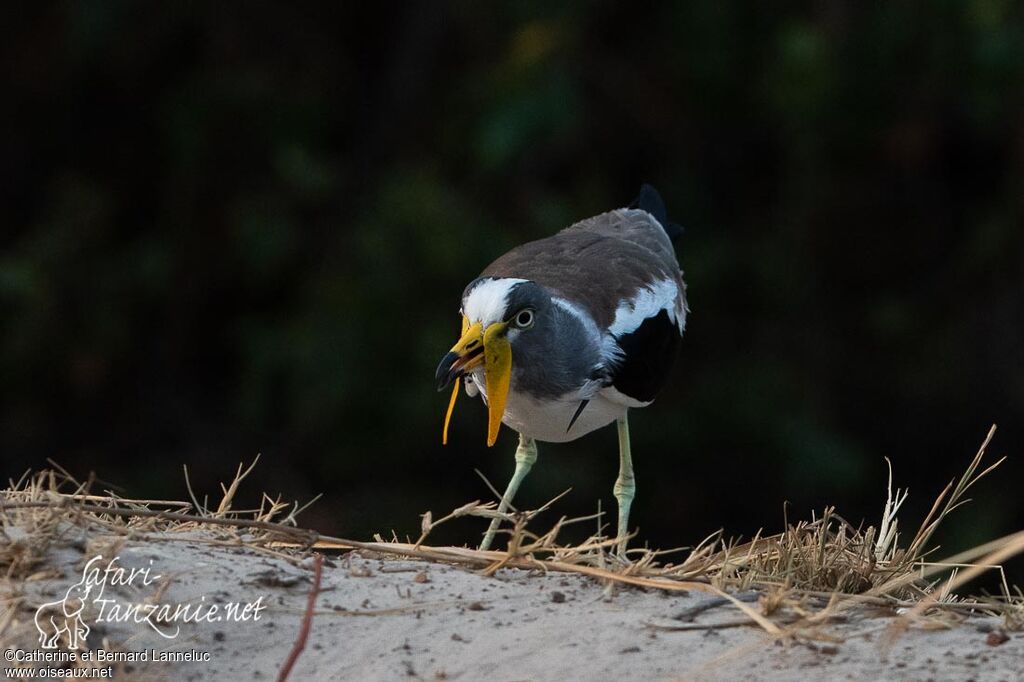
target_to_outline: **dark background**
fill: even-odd
[[[373,3],[5,3],[0,11],[3,105],[0,117],[3,223],[0,245],[0,452],[7,477],[53,458],[80,476],[92,471],[133,495],[184,496],[182,464],[190,466],[196,487],[213,495],[240,460],[263,456],[246,489],[253,502],[262,489],[300,499],[325,492],[304,521],[325,532],[362,538],[375,531],[416,534],[421,511],[440,513],[488,494],[474,467],[502,488],[512,468],[513,436],[506,428],[496,448],[485,449],[486,416],[479,401],[461,400],[447,449],[439,444],[446,395],[434,392],[433,369],[458,334],[458,298],[465,284],[505,249],[632,200],[642,180],[660,187],[673,219],[688,228],[677,249],[689,286],[692,315],[670,386],[653,407],[632,414],[639,537],[661,547],[691,544],[720,526],[733,534],[780,530],[785,500],[792,520],[831,503],[849,520],[879,522],[889,455],[897,484],[912,488],[902,521],[911,533],[943,485],[963,469],[993,421],[1001,426],[991,454],[1011,457],[939,534],[943,554],[1024,527],[1024,25],[1019,2],[761,4],[708,0],[676,3],[418,2],[371,10]],[[531,507],[572,486],[563,514],[610,509],[617,462],[614,428],[572,443],[546,446],[518,501]],[[446,527],[437,540],[475,543],[485,522],[471,519]]]

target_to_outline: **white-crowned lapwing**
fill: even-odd
[[[444,425],[446,442],[448,422],[463,378],[468,396],[481,395],[489,408],[488,447],[494,444],[502,422],[519,433],[515,471],[498,508],[505,511],[537,457],[536,441],[567,442],[616,421],[619,435],[620,471],[613,490],[618,503],[618,551],[624,553],[635,484],[630,449],[627,411],[651,404],[668,377],[686,321],[687,307],[683,278],[672,244],[682,229],[667,221],[664,204],[656,190],[646,184],[633,204],[579,222],[550,237],[520,245],[496,260],[465,288],[462,298],[462,336],[441,361],[436,373],[439,391],[456,381]],[[499,523],[492,521],[480,548],[489,549]]]

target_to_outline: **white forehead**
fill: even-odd
[[[485,327],[494,322],[504,319],[510,293],[514,286],[528,280],[513,278],[482,279],[477,285],[473,287],[463,301],[463,313],[467,316],[471,323],[482,322]]]

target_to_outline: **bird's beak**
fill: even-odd
[[[455,381],[455,385],[446,415],[442,442],[447,443],[448,426],[458,393],[460,377],[483,364],[485,373],[489,418],[487,442],[489,448],[496,440],[507,400],[511,374],[511,351],[507,336],[507,323],[495,322],[484,329],[481,323],[470,324],[468,319],[463,317],[462,336],[440,362],[435,375],[439,392]]]

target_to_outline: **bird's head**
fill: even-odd
[[[435,375],[440,392],[454,381],[455,385],[445,420],[443,441],[447,441],[447,429],[459,388],[459,379],[467,374],[483,378],[489,414],[487,445],[492,446],[496,440],[503,416],[512,377],[513,357],[519,355],[519,350],[528,351],[532,337],[538,336],[549,316],[551,297],[540,285],[524,279],[483,277],[470,283],[462,296],[462,334],[459,340],[441,360]]]

